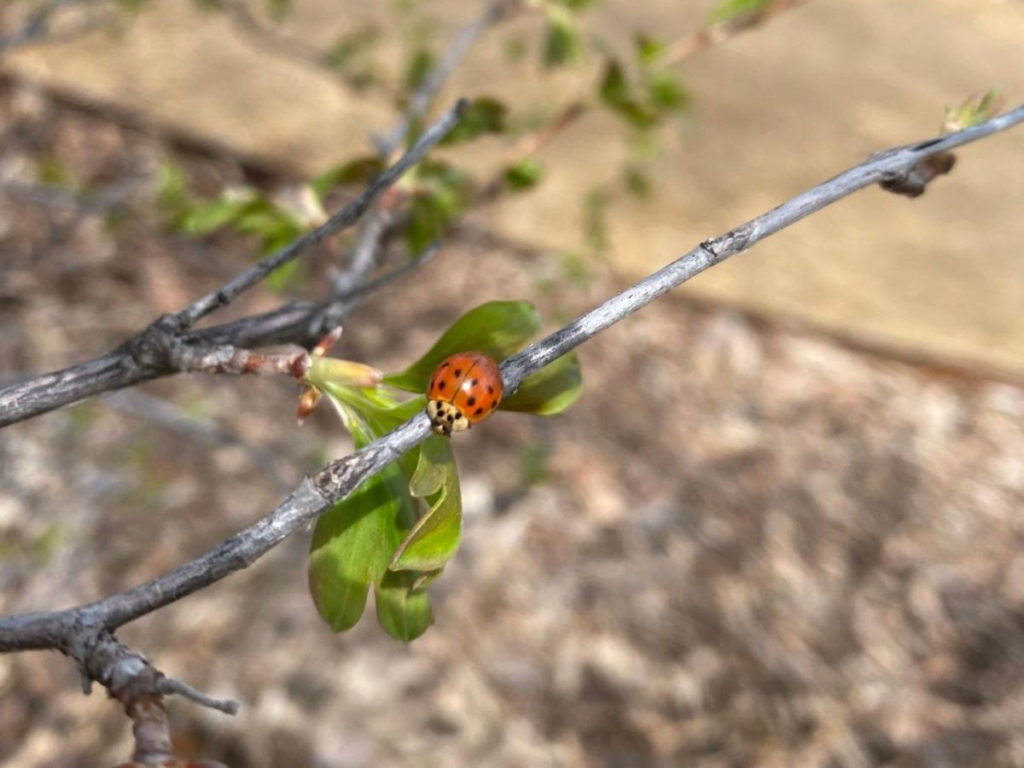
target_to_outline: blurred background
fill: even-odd
[[[1024,135],[1018,129],[959,150],[957,167],[915,201],[868,189],[769,239],[582,346],[585,390],[576,406],[552,420],[504,413],[456,440],[466,517],[463,548],[432,589],[436,624],[410,646],[389,639],[368,614],[352,632],[334,636],[318,617],[306,589],[307,533],[297,535],[246,571],[123,629],[120,636],[171,675],[244,705],[234,719],[175,699],[169,705],[178,752],[246,768],[278,766],[1024,766],[1024,275],[1021,264]],[[884,148],[936,135],[946,109],[995,87],[1015,106],[1024,90],[1024,4],[1018,0],[933,0],[929,3],[824,0],[784,3],[744,28],[741,2],[527,3],[485,30],[438,97],[439,108],[461,95],[490,98],[502,128],[436,153],[476,185],[470,202],[439,206],[381,253],[381,269],[401,264],[416,243],[447,227],[443,252],[412,275],[373,294],[348,318],[337,354],[394,372],[418,357],[456,316],[487,299],[529,298],[553,329],[672,258]],[[51,2],[41,28],[32,2],[0,6],[0,381],[92,358],[222,282],[360,190],[359,166],[394,125],[421,75],[488,4],[464,0],[119,3]],[[294,427],[295,384],[264,378],[169,378],[0,430],[0,613],[67,607],[125,589],[198,555],[270,510],[300,478],[351,447],[329,408]],[[52,653],[0,656],[0,764],[29,768],[115,765],[131,752],[129,721],[101,691],[83,697],[74,665]],[[237,315],[270,309],[290,298],[318,298],[353,246],[346,235],[231,309]],[[260,200],[260,223],[247,228],[228,214],[236,199]],[[339,168],[351,174],[320,201],[307,182]],[[514,193],[507,172],[528,180]],[[464,190],[440,187],[443,202]]]

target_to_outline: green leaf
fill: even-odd
[[[266,0],[268,12],[272,19],[279,22],[285,19],[292,11],[292,0]]]
[[[384,165],[382,160],[377,156],[366,156],[356,158],[345,163],[322,174],[312,181],[311,185],[315,193],[322,199],[337,186],[356,184],[363,185],[367,184],[383,171]]]
[[[303,273],[303,265],[298,259],[287,262],[271,272],[265,279],[266,287],[279,294],[295,284]]]
[[[425,395],[399,403],[382,388],[360,389],[333,381],[326,381],[320,386],[335,407],[347,429],[355,439],[360,430],[368,436],[364,443],[356,439],[356,448],[361,447],[372,440],[393,430],[426,407]],[[407,478],[413,476],[418,460],[418,449],[404,453],[398,462]]]
[[[241,212],[234,223],[236,230],[243,235],[255,235],[261,239],[262,251],[266,254],[274,251],[288,244],[307,229],[290,213],[265,200],[259,200]]]
[[[662,55],[667,47],[665,42],[647,36],[643,34],[637,34],[634,38],[634,49],[637,62],[644,67],[654,64]]]
[[[544,45],[543,60],[545,67],[552,68],[558,67],[580,59],[582,52],[582,44],[572,16],[559,7],[552,6],[547,13],[548,21]]]
[[[210,12],[223,10],[226,4],[225,0],[192,0],[194,6],[199,10],[203,12]],[[137,12],[150,2],[150,0],[119,0],[119,4],[122,10],[130,12]]]
[[[525,191],[536,185],[542,178],[544,171],[544,165],[536,158],[527,157],[509,166],[505,171],[504,178],[506,186],[511,190],[516,192]]]
[[[645,79],[645,85],[649,101],[656,109],[666,112],[678,111],[686,107],[689,103],[689,95],[681,80],[672,72],[668,70],[656,70],[648,73]]]
[[[375,26],[368,24],[359,27],[339,37],[328,49],[325,55],[325,61],[328,66],[335,69],[342,70],[350,68],[358,57],[367,53],[380,39],[380,30]]]
[[[450,446],[450,441],[435,435],[424,441],[417,465],[409,481],[409,491],[414,497],[425,498],[433,495],[443,490],[449,479],[454,476],[454,455]]]
[[[434,65],[435,58],[432,52],[422,47],[418,47],[413,52],[406,64],[403,80],[404,91],[411,93],[421,86],[423,81]]]
[[[499,134],[504,132],[506,128],[507,107],[497,99],[486,97],[480,97],[473,100],[458,123],[443,140],[441,144],[454,144],[468,141],[485,134]]]
[[[441,239],[450,220],[440,199],[435,193],[423,191],[414,195],[410,202],[405,235],[410,251],[414,253],[422,253],[432,244]]]
[[[528,51],[528,47],[525,39],[520,37],[508,39],[504,46],[505,56],[509,64],[517,64],[524,59]]]
[[[77,185],[71,168],[55,155],[46,155],[37,160],[37,179],[44,184],[74,189]]]
[[[351,628],[362,615],[370,585],[374,587],[377,616],[382,627],[397,640],[409,641],[425,631],[432,621],[432,614],[425,588],[430,575],[411,571],[400,574],[391,573],[388,568],[398,547],[406,540],[415,521],[415,501],[407,489],[418,455],[417,448],[367,480],[319,519],[314,532],[309,565],[310,590],[319,613],[335,632]],[[372,390],[362,390],[329,382],[324,389],[353,437],[356,447],[361,447],[400,423],[422,406],[422,398],[389,407],[395,401]]]
[[[623,184],[625,188],[630,194],[639,199],[646,199],[650,197],[652,192],[652,184],[649,176],[645,169],[635,164],[630,164],[623,170]]]
[[[588,191],[583,202],[583,233],[587,243],[594,251],[600,252],[606,250],[608,246],[607,217],[607,211],[610,201],[610,194],[605,188],[597,187]]]
[[[634,128],[640,131],[645,131],[654,127],[658,121],[658,115],[653,112],[648,106],[635,101],[631,101],[622,105],[616,112],[621,117]]]
[[[997,90],[992,89],[980,95],[976,94],[968,98],[955,108],[947,108],[942,128],[944,133],[955,132],[978,124],[992,118],[1002,107],[1005,97]]]
[[[209,234],[235,221],[253,201],[254,195],[250,190],[245,190],[241,193],[224,194],[214,201],[192,206],[181,218],[180,227],[183,232],[190,235],[204,235]]]
[[[465,210],[472,198],[472,177],[466,172],[449,164],[427,159],[417,167],[415,174],[415,192],[410,203],[406,234],[411,252],[420,253],[443,236],[450,222]]]
[[[643,104],[634,94],[632,86],[626,76],[624,68],[618,60],[610,57],[606,60],[605,68],[599,89],[599,93],[602,103],[614,113],[639,130],[647,130],[657,123],[657,116],[648,105]]]
[[[415,172],[415,181],[418,187],[428,187],[432,189],[445,191],[445,196],[451,199],[449,203],[460,207],[451,209],[454,213],[470,201],[470,196],[473,189],[473,176],[465,170],[444,162],[428,158],[420,163]]]
[[[392,425],[386,428],[389,431],[404,423],[426,407],[426,397],[425,395],[401,402],[380,413],[380,416]],[[410,476],[414,470],[415,465],[408,467]],[[374,390],[378,392],[381,390]]]
[[[570,10],[576,13],[582,12],[600,0],[559,0],[559,3]]]
[[[776,0],[724,0],[711,10],[710,17],[713,23],[723,24],[732,22],[761,13],[769,8]]]
[[[586,288],[593,281],[593,274],[589,261],[577,252],[569,251],[562,254],[559,260],[560,269],[565,278],[572,284],[581,288]]]
[[[433,622],[433,615],[426,588],[429,581],[414,571],[390,571],[384,575],[375,590],[375,604],[378,622],[392,637],[404,642],[409,642],[422,635]]]
[[[439,571],[456,552],[461,539],[461,523],[462,519],[461,496],[454,456],[450,441],[440,436],[431,436],[421,447],[418,465],[409,485],[410,494],[427,500],[430,508],[416,523],[410,533],[397,550],[390,566],[392,570]]]
[[[444,359],[457,352],[466,351],[479,351],[500,362],[521,348],[541,329],[541,322],[535,307],[527,301],[492,301],[474,308],[458,319],[423,356],[403,372],[386,376],[384,381],[392,386],[417,393],[425,391],[429,378],[436,368]]]
[[[363,612],[370,585],[384,577],[394,552],[411,526],[414,515],[412,501],[405,491],[405,478],[400,467],[393,464],[367,479],[347,497],[318,518],[312,540],[309,567],[309,586],[317,611],[335,632],[351,628],[357,623]]]
[[[180,166],[172,163],[163,163],[157,169],[156,180],[156,200],[158,208],[165,217],[170,221],[170,225],[177,229],[181,229],[182,217],[187,213],[189,206],[189,196],[184,173]]]
[[[609,57],[606,61],[604,71],[599,89],[599,94],[602,101],[608,106],[616,109],[631,100],[631,89],[623,68],[621,64],[617,59]]]
[[[573,404],[581,394],[582,386],[582,376],[577,354],[574,352],[557,359],[523,381],[515,394],[502,401],[500,409],[508,411],[526,412],[541,415],[552,415],[562,412]]]

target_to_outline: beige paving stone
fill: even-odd
[[[638,275],[886,146],[927,137],[936,131],[943,107],[991,87],[1003,88],[1011,105],[1024,99],[1024,5],[1018,0],[930,0],[926,2],[815,0],[755,33],[736,38],[687,61],[681,69],[694,96],[693,114],[666,135],[667,150],[657,165],[657,195],[652,202],[619,201],[611,221],[611,255],[627,274]],[[916,356],[983,367],[1017,378],[1024,377],[1024,129],[961,150],[956,171],[914,202],[871,189],[832,207],[694,281],[685,291],[773,316],[794,317],[866,343]],[[8,59],[4,67],[97,100],[133,109],[160,124],[228,146],[296,174],[311,174],[366,147],[367,131],[388,126],[394,118],[386,103],[348,91],[314,68],[271,54],[219,16],[200,13],[184,0],[159,2],[121,36],[97,35],[70,45],[28,51]],[[580,248],[580,208],[583,191],[617,177],[625,151],[619,124],[594,111],[542,153],[550,173],[540,192],[493,208],[481,222],[522,240],[559,250]],[[444,95],[494,93],[523,108],[557,104],[592,90],[595,65],[547,78],[533,66],[509,67],[505,41],[530,37],[538,22],[525,18],[481,41]],[[590,16],[590,28],[617,46],[626,46],[633,28],[668,38],[695,29],[710,4],[705,2],[607,0]],[[385,25],[393,16],[392,4],[300,0],[296,17],[285,29],[320,45],[370,19]],[[483,4],[452,0],[426,3],[444,40]],[[499,142],[486,142],[472,151],[471,164],[490,168],[505,147]],[[400,40],[383,52],[382,60],[397,68]]]

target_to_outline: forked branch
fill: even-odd
[[[332,462],[301,483],[274,511],[205,554],[164,575],[126,591],[83,606],[70,609],[13,616],[0,620],[0,652],[56,648],[74,657],[83,668],[89,669],[89,659],[80,657],[82,635],[100,636],[207,586],[247,566],[351,492],[366,479],[425,439],[431,433],[426,415],[422,413],[361,450]],[[702,242],[679,258],[503,363],[502,372],[506,392],[514,392],[523,379],[688,279],[734,255],[749,249],[756,243],[866,186],[892,182],[913,173],[927,159],[1024,122],[1024,105],[976,126],[943,137],[885,151],[722,235]]]
[[[0,428],[99,394],[131,386],[160,376],[187,371],[244,372],[244,367],[232,366],[247,351],[241,347],[287,342],[300,343],[322,336],[340,317],[338,296],[322,304],[305,303],[288,306],[264,315],[212,329],[192,331],[192,326],[202,318],[227,305],[278,268],[301,255],[311,247],[357,222],[382,194],[450,132],[461,117],[468,103],[460,99],[395,163],[370,184],[362,194],[321,225],[239,275],[215,291],[205,295],[177,313],[164,316],[108,354],[62,370],[33,377],[0,387]],[[236,334],[225,333],[228,327]]]

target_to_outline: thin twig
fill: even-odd
[[[299,485],[274,511],[212,550],[166,574],[123,592],[77,608],[13,616],[0,620],[0,652],[57,647],[74,656],[75,639],[85,632],[110,631],[205,587],[248,565],[355,489],[359,484],[426,438],[431,432],[426,414],[421,413],[359,451],[332,462]],[[678,259],[506,361],[501,366],[506,392],[514,392],[523,379],[658,297],[715,264],[752,247],[757,242],[856,191],[911,172],[922,160],[1024,122],[1024,106],[968,129],[940,138],[885,151],[722,235],[703,242]]]
[[[205,694],[184,682],[171,678],[163,677],[156,686],[160,694],[165,695],[176,694],[195,702],[205,707],[217,710],[230,715],[238,714],[239,704],[236,700],[216,699]]]
[[[435,244],[407,263],[364,283],[355,286],[336,295],[326,302],[294,302],[262,314],[248,317],[220,325],[191,332],[186,338],[187,342],[214,344],[232,343],[248,347],[260,347],[274,344],[291,343],[308,348],[319,339],[366,296],[392,282],[410,274],[434,257],[439,250],[439,245]]]
[[[505,16],[520,0],[491,0],[481,15],[462,29],[448,48],[443,59],[429,71],[409,101],[400,119],[388,135],[372,137],[379,155],[385,162],[404,140],[411,125],[426,113],[440,89],[457,68],[478,38],[490,27]],[[372,208],[361,223],[355,246],[352,250],[346,270],[331,279],[333,296],[346,294],[363,284],[376,267],[383,241],[396,222],[401,220],[394,212],[397,196],[383,196]],[[338,324],[348,305],[335,300],[321,315],[323,328]]]
[[[411,125],[425,114],[441,89],[482,34],[501,19],[505,18],[521,0],[490,0],[482,14],[463,28],[448,48],[443,59],[430,70],[409,100],[404,112],[390,133],[384,136],[376,135],[372,137],[379,156],[386,161],[405,139]],[[333,281],[334,292],[344,292],[362,283],[375,267],[383,240],[396,221],[396,216],[392,206],[382,198],[364,219],[346,271],[339,279]]]
[[[93,680],[102,684],[112,696],[121,703],[133,724],[134,745],[133,758],[136,763],[150,765],[166,765],[171,756],[170,729],[163,697],[173,694],[180,695],[198,704],[229,714],[237,713],[239,706],[237,701],[215,699],[180,681],[168,678],[143,655],[129,648],[103,628],[82,628],[72,640],[72,651],[60,648],[78,662],[83,679],[84,692],[88,694]]]
[[[262,281],[269,273],[292,260],[309,248],[326,238],[354,224],[369,209],[385,190],[391,186],[410,168],[422,159],[431,148],[444,138],[458,122],[468,105],[467,100],[459,99],[455,105],[420,137],[401,159],[375,179],[359,197],[340,211],[333,215],[323,224],[270,256],[224,285],[220,289],[201,298],[174,316],[180,327],[187,329],[204,316],[228,304],[243,292]]]
[[[680,38],[668,44],[658,62],[661,66],[670,66],[723,41],[761,25],[779,14],[810,2],[810,0],[777,0],[765,9],[751,14],[742,14],[728,21],[710,24],[693,33]]]
[[[334,291],[339,294],[345,293],[362,283],[373,270],[376,264],[378,247],[381,239],[392,222],[394,215],[393,210],[379,203],[373,212],[364,219],[356,244],[352,251],[348,269],[341,275],[332,281]]]
[[[411,124],[423,116],[433,101],[437,93],[457,68],[479,37],[494,24],[507,16],[522,0],[491,0],[481,15],[462,29],[453,42],[447,49],[441,61],[429,71],[410,98],[402,118],[388,135],[375,137],[375,143],[379,154],[384,157],[390,156],[403,142]]]

